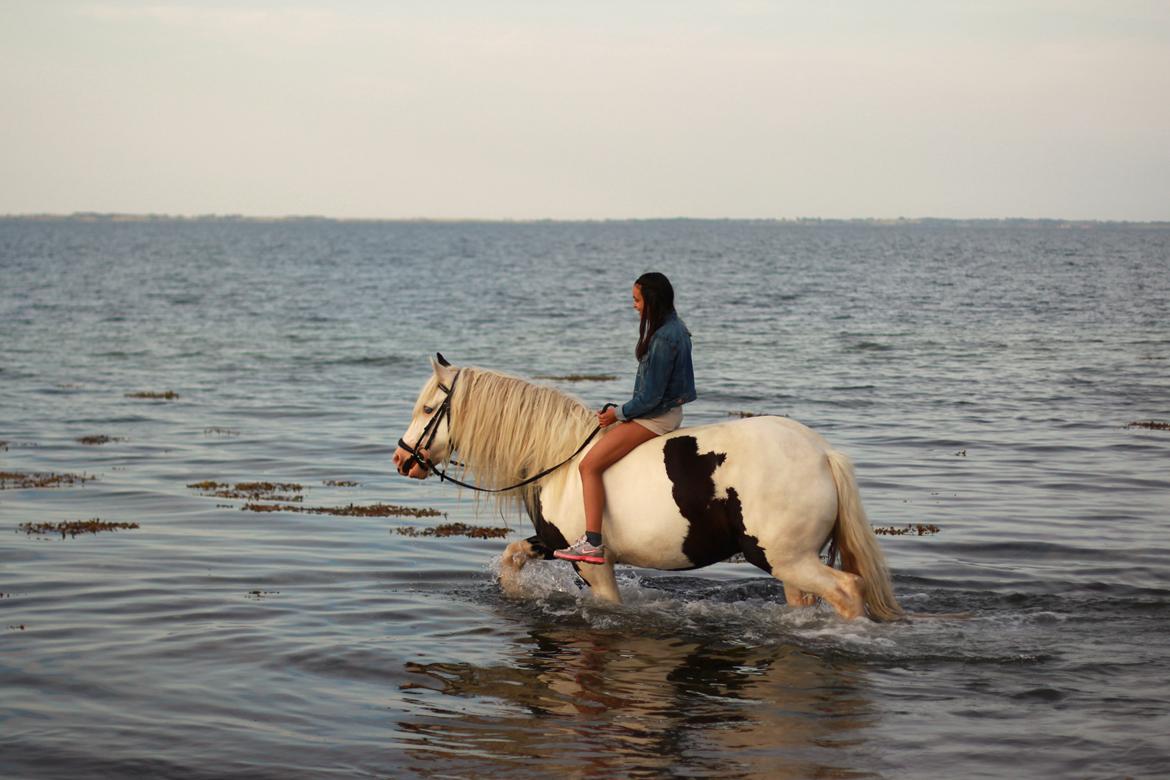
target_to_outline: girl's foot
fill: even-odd
[[[554,551],[554,557],[566,560],[600,565],[605,563],[605,544],[595,545],[590,544],[586,536],[582,536],[568,548]]]

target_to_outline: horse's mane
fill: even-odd
[[[579,399],[556,389],[497,372],[478,368],[465,368],[460,371],[452,399],[452,436],[457,449],[457,459],[464,464],[464,479],[485,489],[506,487],[559,463],[572,455],[596,424],[596,417]],[[571,465],[529,486],[497,495],[499,507],[529,508],[535,491],[544,481],[558,477]]]

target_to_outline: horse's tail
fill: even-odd
[[[902,616],[902,610],[895,598],[884,554],[870,525],[861,502],[852,464],[847,456],[836,451],[829,451],[828,458],[838,495],[838,515],[833,531],[833,546],[840,554],[842,570],[858,575],[862,578],[864,602],[870,617],[879,621],[895,620]]]

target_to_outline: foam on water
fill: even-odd
[[[765,577],[714,580],[693,576],[662,576],[618,566],[616,575],[623,602],[616,606],[595,597],[567,564],[537,562],[527,564],[515,581],[520,591],[518,609],[534,610],[540,620],[580,622],[594,629],[635,632],[658,637],[687,636],[714,646],[796,646],[812,652],[833,654],[878,663],[941,658],[974,663],[1038,661],[1053,655],[1043,638],[1032,635],[1029,630],[1067,622],[1072,616],[1048,611],[1016,610],[1009,607],[975,613],[938,614],[914,608],[931,600],[927,593],[899,594],[909,619],[883,625],[867,620],[844,620],[823,603],[806,609],[787,606],[780,583]],[[1005,635],[1009,630],[1021,633],[1017,645],[1005,649]],[[498,562],[490,569],[491,577],[498,576]]]

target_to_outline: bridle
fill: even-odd
[[[430,470],[439,473],[435,466],[428,457],[421,454],[421,450],[429,450],[437,434],[439,426],[443,419],[447,420],[448,435],[450,431],[450,407],[453,391],[460,374],[457,371],[449,387],[440,382],[437,387],[445,393],[445,397],[434,414],[424,427],[414,447],[406,443],[404,439],[400,438],[397,446],[410,453],[410,457],[405,461],[405,470],[408,474],[416,464],[425,470]]]
[[[439,426],[445,418],[449,435],[450,433],[450,407],[453,394],[460,372],[457,371],[449,387],[440,382],[437,387],[445,393],[445,397],[434,414],[424,427],[416,443],[413,447],[400,438],[397,445],[411,455],[404,463],[405,473],[409,474],[414,464],[418,464],[424,471],[431,471],[438,475],[441,481],[448,481],[460,486],[479,492],[494,493],[506,492],[531,484],[567,464],[581,452],[602,429],[599,423],[573,453],[561,462],[513,485],[502,488],[484,488],[467,483],[448,475],[431,461],[429,457],[422,454],[422,450],[429,450],[437,434]],[[607,403],[603,410],[616,405]],[[449,462],[461,465],[456,461],[452,460]]]

